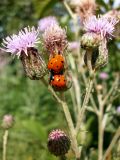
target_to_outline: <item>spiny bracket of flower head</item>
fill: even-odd
[[[47,73],[47,68],[43,59],[41,55],[39,54],[37,49],[40,42],[39,34],[39,30],[34,27],[31,27],[31,29],[28,25],[28,27],[26,27],[22,30],[17,33],[19,34],[14,34],[3,39],[3,44],[2,42],[3,48],[3,49],[5,52],[9,52],[13,55],[17,55],[21,59],[26,75],[27,76],[31,79],[39,79],[46,75]]]
[[[53,130],[52,133],[51,131],[48,137],[48,145],[47,143],[48,149],[49,151],[56,156],[61,156],[66,154],[70,148],[71,143],[69,137],[64,133],[65,132],[59,129],[55,129],[57,130]]]
[[[50,77],[49,80],[50,84],[56,92],[57,91],[64,91],[70,88],[67,82],[68,77],[66,76],[65,75],[66,70],[65,66],[67,63],[65,57],[65,50],[67,46],[68,42],[67,43],[67,38],[65,30],[60,27],[59,25],[55,24],[56,25],[51,24],[50,26],[46,28],[45,32],[43,34],[43,39],[44,45],[46,49],[49,53],[48,69],[50,73]]]
[[[97,69],[103,66],[107,63],[108,59],[108,55],[107,42],[109,39],[112,39],[114,30],[116,25],[118,21],[114,18],[110,17],[98,16],[98,18],[95,16],[90,16],[84,23],[84,28],[86,32],[82,37],[81,40],[81,45],[86,51],[85,57],[84,60],[87,61],[88,57],[87,59],[90,49],[93,52],[91,56],[92,56],[91,59],[92,68],[95,69]],[[85,63],[87,64],[86,61]]]

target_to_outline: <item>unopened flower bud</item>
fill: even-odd
[[[39,52],[38,54],[38,50],[32,47],[28,48],[27,49],[27,55],[24,53],[20,55],[22,56],[20,56],[25,72],[25,73],[30,79],[34,80],[38,80],[40,79],[44,76],[45,76],[47,72],[47,68],[45,63],[42,57],[42,54],[41,56]]]
[[[88,33],[90,32],[86,33],[82,36],[81,43],[82,48],[87,49],[91,48],[95,48],[98,47],[101,40],[101,39],[100,35],[93,33]]]
[[[48,148],[50,152],[56,156],[61,156],[66,154],[70,148],[70,144],[71,144],[70,140],[64,132],[65,131],[63,131],[59,129],[55,129],[57,130],[53,130],[49,135],[48,140]]]
[[[4,129],[8,129],[12,127],[14,123],[14,119],[12,115],[4,115],[2,122],[2,128]]]

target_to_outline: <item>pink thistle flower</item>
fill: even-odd
[[[99,78],[103,80],[107,80],[109,77],[107,73],[106,72],[102,72],[99,74]]]
[[[3,40],[3,44],[1,44],[5,47],[2,49],[6,52],[10,52],[14,55],[17,55],[18,57],[22,54],[25,53],[27,56],[27,48],[32,47],[37,47],[37,45],[35,44],[39,43],[39,39],[38,34],[39,36],[39,31],[35,29],[35,27],[30,28],[29,26],[27,27],[26,27],[17,34],[16,35],[14,34],[11,36],[9,36],[4,39]],[[23,51],[25,52],[22,52]]]
[[[47,28],[48,27],[52,24],[55,25],[53,24],[58,24],[58,22],[56,18],[57,17],[52,16],[48,16],[48,17],[43,18],[38,21],[38,27],[41,32],[44,32]]]
[[[88,18],[84,23],[84,27],[86,32],[95,33],[101,35],[102,38],[110,38],[114,35],[113,34],[115,28],[115,24],[116,25],[118,21],[114,18],[111,17],[111,19],[108,17],[100,16],[97,18],[96,16],[92,16]]]
[[[79,49],[80,43],[76,41],[71,41],[73,42],[69,42],[68,45],[68,50],[73,51],[75,51]]]
[[[45,31],[43,35],[43,38],[44,44],[47,50],[52,54],[56,52],[58,52],[62,53],[66,47],[67,43],[67,40],[66,31],[59,26],[60,25],[55,24],[51,24]]]
[[[53,140],[58,139],[63,136],[67,136],[66,135],[62,130],[58,129],[54,130],[49,134],[49,139]]]

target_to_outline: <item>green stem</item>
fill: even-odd
[[[8,130],[5,130],[3,137],[3,160],[7,160],[6,159],[7,145],[8,135]]]
[[[85,114],[87,104],[88,104],[91,92],[93,85],[93,80],[90,79],[88,89],[86,92],[85,98],[84,99],[83,104],[81,108],[80,115],[79,113],[78,120],[76,126],[76,132],[77,134],[80,128],[81,123],[84,117],[84,112]]]
[[[62,103],[62,107],[67,121],[70,132],[72,144],[72,148],[75,154],[76,158],[79,158],[80,156],[78,145],[76,137],[75,129],[73,124],[69,110],[66,102],[62,102],[61,105]]]
[[[63,3],[66,9],[72,18],[75,19],[75,16],[71,9],[65,0],[63,2]]]
[[[103,120],[103,112],[102,109],[98,115],[98,124],[99,122],[98,127],[98,133],[99,131],[98,138],[98,160],[103,160],[103,138],[104,134],[103,125],[102,126],[103,122],[102,124]]]

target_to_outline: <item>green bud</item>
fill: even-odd
[[[94,48],[98,47],[101,40],[101,36],[97,34],[93,33],[86,33],[82,36],[81,43],[82,48],[87,49]]]

